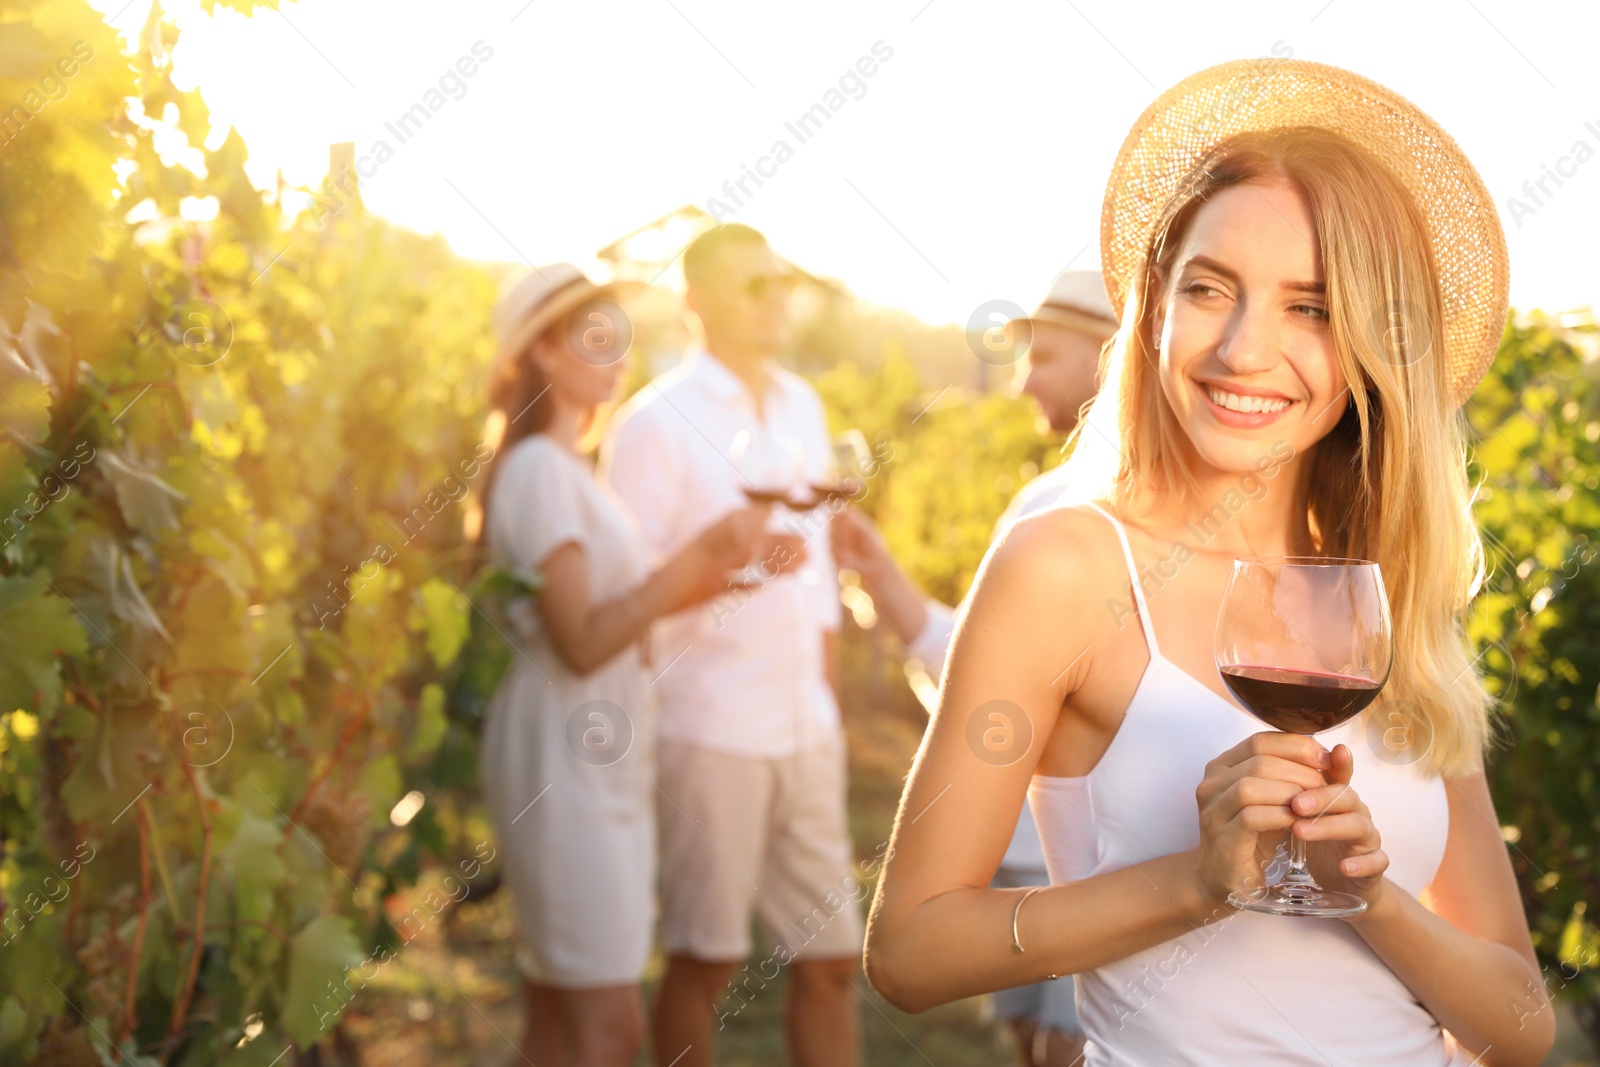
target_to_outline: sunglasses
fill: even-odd
[[[788,272],[753,276],[745,281],[742,287],[744,294],[755,302],[764,299],[774,292],[786,296],[794,290],[796,283],[796,277]]]

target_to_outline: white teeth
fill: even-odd
[[[1291,401],[1284,399],[1236,394],[1208,385],[1206,391],[1208,396],[1220,406],[1242,413],[1273,413],[1282,410],[1290,405]]]

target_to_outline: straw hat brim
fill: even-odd
[[[1407,99],[1368,79],[1337,67],[1301,60],[1266,58],[1228,62],[1193,74],[1159,96],[1134,123],[1111,169],[1102,210],[1101,245],[1103,276],[1113,307],[1122,310],[1158,217],[1204,155],[1225,138],[1243,132],[1307,126],[1325,128],[1358,145],[1383,164],[1410,193],[1424,221],[1437,270],[1445,319],[1443,353],[1455,399],[1463,403],[1489,368],[1504,329],[1508,306],[1509,264],[1504,234],[1491,194],[1458,144],[1435,122]]]
[[[646,283],[634,280],[621,280],[600,284],[582,278],[557,291],[508,330],[504,343],[500,345],[496,360],[496,365],[514,357],[548,329],[558,323],[574,310],[593,300],[623,300],[649,287]]]

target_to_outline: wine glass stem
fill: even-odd
[[[1294,836],[1291,830],[1291,844],[1289,862],[1289,869],[1284,878],[1284,882],[1314,884],[1314,879],[1310,876],[1307,866],[1306,842],[1302,839]]]

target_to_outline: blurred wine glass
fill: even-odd
[[[873,458],[862,431],[850,428],[836,436],[832,442],[827,480],[810,484],[814,504],[833,503],[838,500],[853,500],[860,496],[867,482],[868,473],[872,468]]]
[[[753,502],[785,507],[793,505],[797,500],[797,492],[804,484],[804,450],[796,436],[784,434],[755,433],[747,429],[739,429],[730,450],[730,457],[742,478],[741,490]]]

